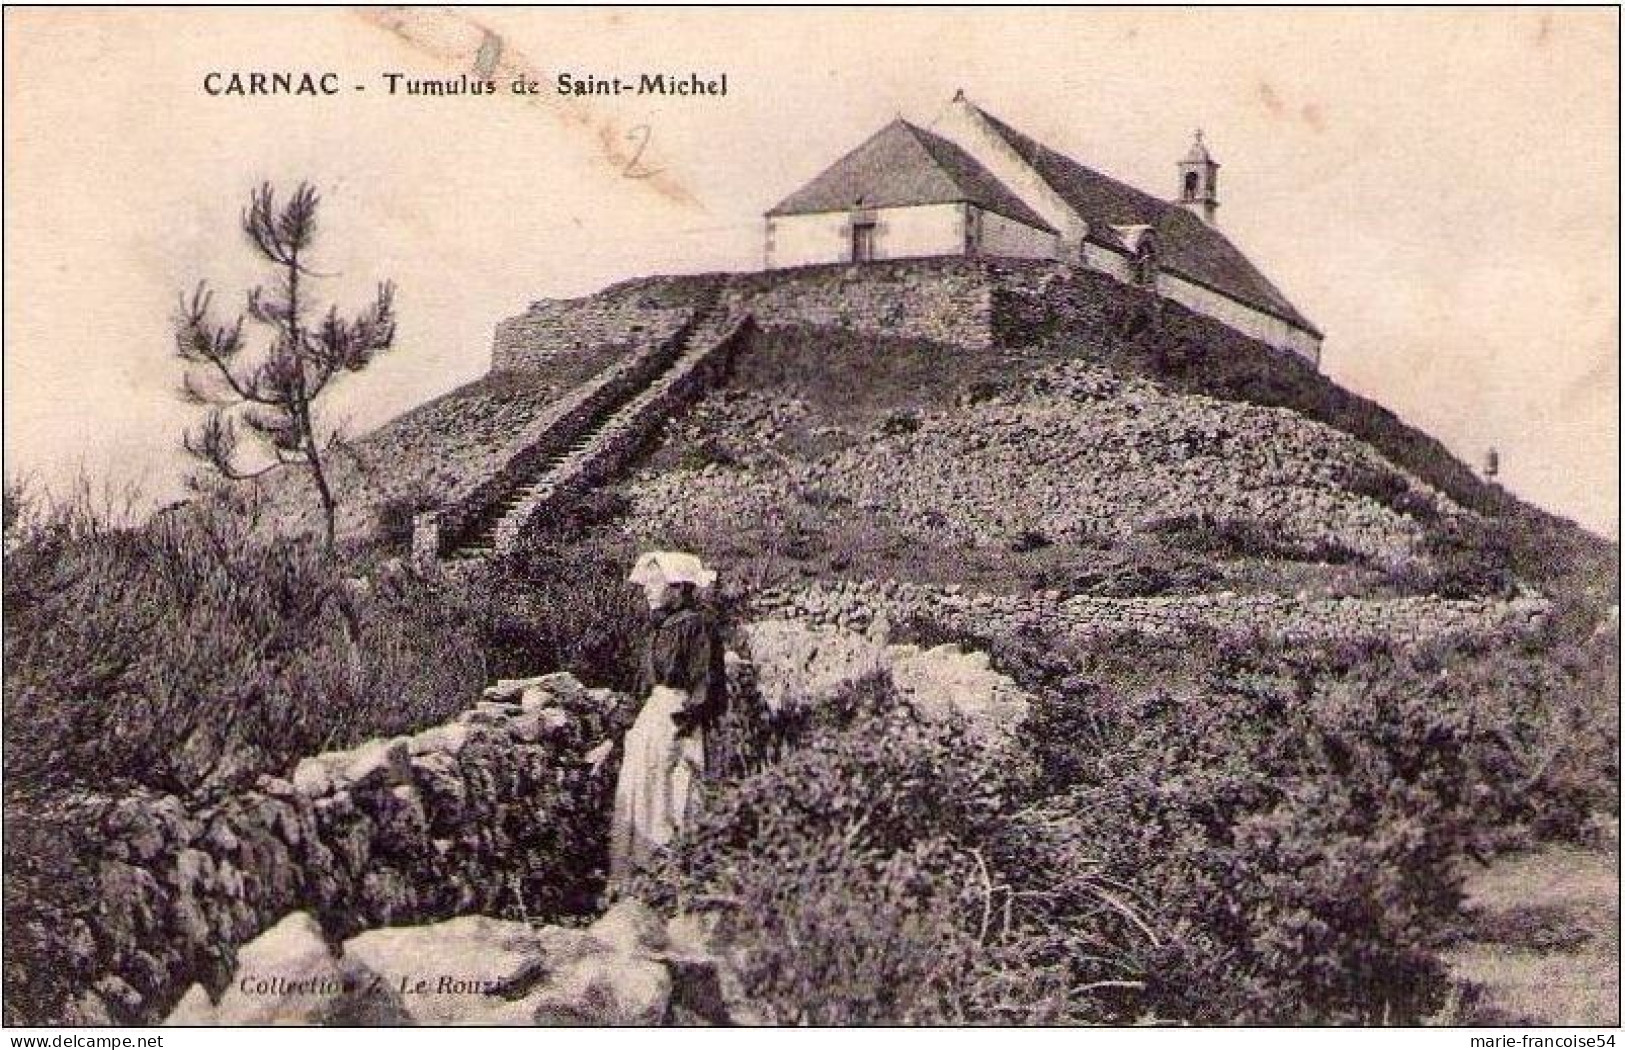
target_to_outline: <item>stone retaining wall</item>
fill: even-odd
[[[1023,595],[974,594],[891,581],[816,583],[803,589],[765,591],[756,599],[755,608],[764,614],[808,623],[884,633],[879,618],[894,626],[918,619],[937,622],[972,636],[993,636],[1033,629],[1056,631],[1082,641],[1107,640],[1128,632],[1171,642],[1197,635],[1242,638],[1261,637],[1290,643],[1392,641],[1404,644],[1451,637],[1512,637],[1535,628],[1550,606],[1544,599],[1493,600],[1489,599],[1450,600],[1432,597],[1381,599],[1296,598],[1269,594],[1242,595],[1222,593],[1180,597],[1102,598],[1082,596],[1067,598],[1054,591]]]
[[[1031,342],[1035,331],[1065,322],[1074,329],[1079,320],[1098,326],[1103,333],[1150,321],[1163,312],[1191,317],[1249,343],[1256,341],[1173,302],[1101,274],[1052,261],[954,257],[817,265],[765,271],[644,278],[619,284],[579,299],[538,301],[524,313],[498,323],[493,354],[493,371],[534,367],[583,347],[649,340],[674,330],[696,298],[720,290],[728,312],[754,314],[762,326],[823,326],[931,341],[973,349],[1021,346]]]
[[[992,290],[986,265],[973,261],[948,259],[807,267],[756,274],[735,274],[729,278],[722,303],[733,312],[751,312],[762,326],[824,326],[857,331],[869,331],[895,338],[918,338],[955,346],[984,349],[990,345],[990,309]]]
[[[470,912],[536,919],[586,912],[599,888],[605,782],[577,757],[606,736],[622,698],[562,674],[534,680],[506,701],[484,701],[452,722],[418,733],[305,759],[288,779],[263,777],[255,789],[194,810],[176,796],[138,795],[110,802],[101,818],[98,904],[59,935],[68,940],[74,973],[88,989],[75,1004],[79,1023],[148,1023],[162,1017],[193,981],[218,991],[235,968],[235,950],[294,909],[309,910],[338,939],[377,926],[434,920]]]
[[[1063,323],[1071,340],[1098,347],[1138,326],[1154,324],[1168,304],[1145,290],[1093,273],[1081,272],[1058,263],[998,266],[989,322],[994,345],[1005,347],[1026,346]]]
[[[663,372],[681,355],[697,318],[691,313],[685,323],[663,340],[628,356],[554,403],[527,428],[527,438],[516,452],[461,500],[438,511],[439,536],[442,552],[453,549],[476,534],[504,497],[537,475],[544,461],[559,454],[584,435],[607,412],[613,411]]]
[[[690,311],[682,306],[656,305],[637,295],[612,296],[601,294],[575,299],[538,301],[522,314],[500,321],[495,328],[491,371],[530,369],[544,366],[559,358],[606,346],[630,346],[669,338],[687,319]]]

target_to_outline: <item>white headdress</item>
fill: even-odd
[[[690,583],[699,591],[709,590],[717,578],[716,572],[705,568],[699,557],[683,552],[655,551],[640,555],[628,579],[631,583],[646,586],[660,581],[669,584]]]

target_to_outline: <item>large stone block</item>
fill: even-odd
[[[410,1023],[410,1017],[398,992],[356,960],[345,958],[327,944],[318,924],[307,913],[293,912],[239,950],[237,971],[217,1002],[211,1004],[201,988],[193,986],[165,1021],[172,1025],[373,1025]]]

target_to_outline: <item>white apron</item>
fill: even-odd
[[[695,728],[679,739],[671,715],[684,707],[687,697],[683,691],[656,685],[624,739],[622,761],[617,782],[610,846],[610,874],[613,879],[623,878],[676,835],[684,820],[693,786],[702,775],[704,759],[702,730]]]

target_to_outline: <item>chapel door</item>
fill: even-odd
[[[852,227],[852,234],[851,257],[853,262],[861,262],[872,261],[874,257],[875,223],[855,223]]]

